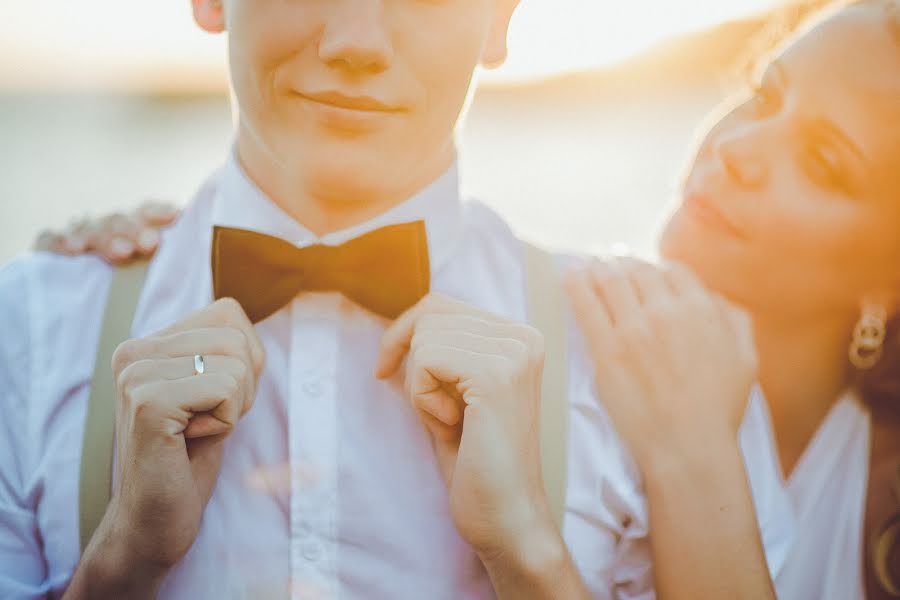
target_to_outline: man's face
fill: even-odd
[[[260,160],[305,186],[307,191],[320,200],[353,204],[377,197],[382,199],[401,194],[427,171],[436,177],[452,156],[452,135],[476,65],[485,55],[485,49],[505,48],[506,27],[515,2],[511,0],[224,0],[224,25],[229,33],[231,78],[240,110],[240,147],[244,161],[259,164]],[[211,0],[194,0],[195,12],[212,4]],[[255,158],[243,156],[248,147]]]

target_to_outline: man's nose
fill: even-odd
[[[747,188],[756,189],[763,185],[766,175],[765,153],[764,144],[752,123],[744,125],[737,125],[727,131],[720,132],[715,141],[713,150],[716,157],[720,161],[729,177],[740,185]]]
[[[342,1],[336,0],[330,16],[327,21],[319,43],[319,58],[331,67],[351,72],[381,73],[391,66],[395,54],[386,22],[383,0],[362,0]]]

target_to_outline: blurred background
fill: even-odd
[[[603,253],[620,244],[642,255],[652,255],[656,235],[675,197],[680,175],[711,110],[741,86],[739,67],[764,24],[794,9],[783,0],[628,0],[523,0],[511,31],[509,62],[501,70],[479,73],[475,98],[458,138],[467,193],[497,208],[524,236],[560,248]],[[226,37],[205,35],[193,25],[187,0],[156,2],[97,0],[27,2],[0,0],[0,263],[27,249],[42,228],[63,226],[74,218],[130,208],[152,197],[184,205],[209,171],[221,163],[231,143],[231,122],[225,65]]]

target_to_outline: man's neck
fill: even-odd
[[[755,336],[760,362],[760,383],[770,407],[779,455],[785,476],[789,476],[819,427],[848,384],[847,347],[848,341],[847,332],[852,324],[848,324],[845,319],[801,321],[754,314]]]
[[[426,161],[422,161],[416,171],[404,180],[402,184],[396,184],[389,188],[357,191],[351,200],[327,190],[315,190],[287,166],[278,164],[273,157],[267,155],[244,134],[238,136],[237,157],[247,175],[268,198],[299,223],[319,237],[355,226],[375,218],[410,199],[441,177],[451,166],[456,158],[455,147],[451,141],[444,150]]]

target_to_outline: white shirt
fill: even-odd
[[[870,446],[870,415],[854,394],[848,394],[832,408],[786,482],[794,513],[795,537],[787,561],[775,581],[779,597],[783,600],[848,600],[864,598],[863,551],[865,506],[867,493]]]
[[[476,556],[458,535],[449,516],[446,491],[427,436],[401,390],[400,381],[378,382],[372,375],[385,323],[336,293],[300,294],[291,304],[257,326],[268,356],[254,406],[226,441],[221,471],[194,545],[163,583],[159,597],[184,599],[285,597],[289,583],[296,598],[345,599],[477,599],[494,597],[490,582]],[[29,598],[62,593],[79,560],[77,491],[81,444],[91,375],[111,268],[97,258],[30,255],[15,260],[0,272],[0,598]],[[204,185],[176,224],[164,232],[160,250],[152,261],[133,324],[133,336],[145,336],[212,302],[209,247],[213,224],[253,229],[305,246],[315,243],[337,244],[387,224],[425,219],[434,289],[522,322],[527,319],[523,259],[519,242],[502,220],[478,202],[461,202],[456,167],[406,203],[365,224],[318,239],[267,199],[232,159]],[[589,589],[596,598],[649,598],[653,595],[647,532],[647,512],[638,475],[595,396],[591,366],[571,321],[569,469],[564,535]],[[772,573],[781,566],[791,530],[783,519],[785,498],[767,440],[764,413],[752,405],[741,436]]]

